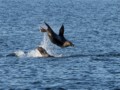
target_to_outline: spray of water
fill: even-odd
[[[29,51],[26,56],[29,57],[42,57],[42,56],[37,49],[35,49],[30,51]]]
[[[44,33],[43,40],[44,41],[42,41],[40,46],[42,46],[49,54],[53,55],[54,54],[53,51],[54,53],[53,47],[54,47],[50,41],[46,33]]]
[[[51,43],[51,42],[47,34],[45,32],[44,34],[43,41],[42,41],[40,46],[41,46],[51,55],[57,57],[61,57],[63,55],[58,55],[56,49],[57,51],[57,46]]]
[[[15,56],[20,57],[24,57],[25,55],[24,51],[20,50],[14,52]]]

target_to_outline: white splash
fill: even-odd
[[[15,56],[20,57],[24,57],[25,55],[24,51],[20,50],[14,52]]]
[[[42,56],[38,50],[36,49],[34,50],[32,50],[27,53],[27,57],[42,57]]]

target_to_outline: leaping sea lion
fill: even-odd
[[[66,39],[64,36],[64,25],[62,25],[59,31],[59,35],[56,34],[46,22],[45,24],[47,27],[47,29],[43,28],[41,28],[41,32],[47,32],[49,38],[52,43],[60,47],[63,47],[74,46],[74,44]]]

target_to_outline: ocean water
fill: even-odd
[[[120,0],[0,0],[0,90],[120,90]],[[60,48],[50,42],[46,34],[39,31],[41,26],[45,27],[44,22],[47,22],[53,29],[57,34],[59,31],[59,29],[63,23],[64,24],[65,30],[65,37],[76,45],[74,47]],[[48,52],[57,57],[47,58],[39,57],[38,53],[35,49],[39,46],[44,47]],[[11,56],[7,57],[7,55],[14,52],[17,52],[18,57]]]

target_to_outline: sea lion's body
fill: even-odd
[[[42,28],[41,31],[42,32],[47,32],[48,36],[49,37],[51,42],[54,44],[55,44],[60,47],[62,47],[75,46],[71,43],[73,42],[68,41],[64,36],[64,26],[62,25],[59,31],[59,35],[56,34],[47,23],[45,23],[47,27],[47,29]]]

